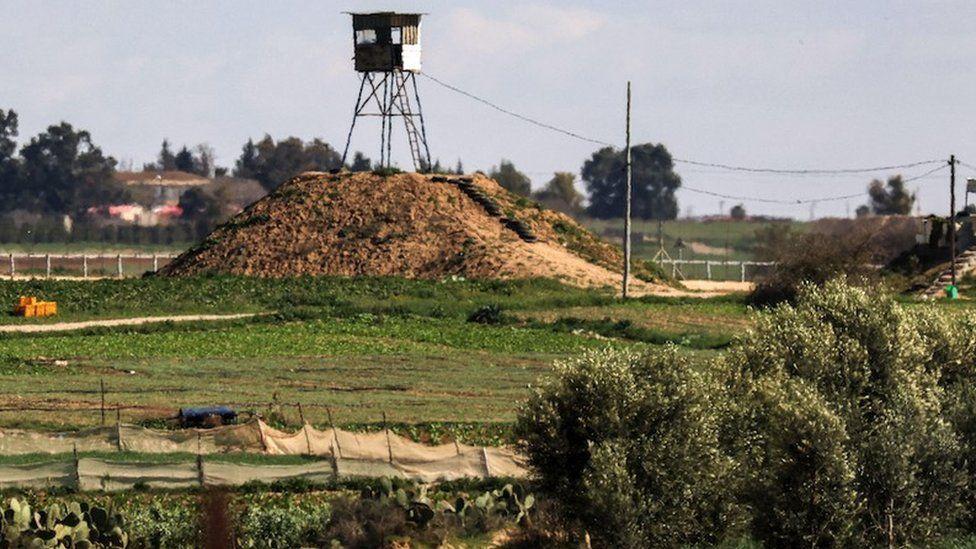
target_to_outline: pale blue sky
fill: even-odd
[[[13,108],[21,114],[22,139],[63,118],[90,131],[105,151],[138,166],[153,158],[164,136],[177,144],[211,143],[223,165],[231,165],[247,137],[321,136],[339,149],[344,143],[357,88],[357,74],[351,69],[351,23],[343,11],[393,10],[429,12],[424,21],[424,71],[530,116],[603,140],[622,143],[625,81],[634,81],[634,141],[664,142],[676,157],[775,168],[876,166],[956,155],[976,166],[976,3],[959,1],[905,2],[805,2],[786,0],[742,2],[537,2],[279,1],[42,1],[0,0],[0,108]],[[531,127],[421,79],[432,154],[450,164],[460,157],[468,169],[487,169],[501,158],[510,158],[540,186],[553,170],[576,171],[595,146]],[[733,174],[678,165],[687,185],[732,194],[788,199],[848,194],[863,189],[871,176],[809,177]],[[922,211],[946,210],[946,174],[920,180]],[[681,211],[717,212],[719,199],[681,191]],[[745,204],[750,212],[808,217],[810,206]],[[378,157],[378,131],[359,126],[352,146]],[[845,214],[846,201],[817,205],[816,215]],[[403,166],[410,163],[401,132],[394,155]],[[975,172],[962,168],[959,180]]]

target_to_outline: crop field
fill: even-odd
[[[507,424],[514,420],[517,404],[558,359],[589,349],[674,343],[692,354],[710,354],[727,345],[734,332],[749,326],[749,312],[740,298],[692,299],[643,298],[622,305],[605,292],[574,289],[549,281],[486,282],[466,281],[433,282],[392,279],[291,279],[278,281],[236,278],[149,279],[88,282],[42,281],[0,283],[0,300],[11,302],[18,294],[58,300],[63,315],[39,321],[2,316],[0,323],[21,323],[199,313],[263,313],[254,319],[213,322],[168,323],[41,334],[6,334],[0,338],[0,426],[69,429],[100,423],[100,383],[104,381],[108,409],[120,406],[123,420],[153,424],[188,405],[228,404],[267,415],[273,402],[285,405],[302,402],[307,419],[318,426],[327,423],[327,407],[342,425],[378,425],[384,414],[396,424]],[[284,405],[275,414],[284,423],[298,423],[297,411]],[[474,311],[494,311],[496,317],[477,322],[468,320]]]
[[[258,313],[254,318],[222,321],[168,323],[35,334],[7,333],[0,338],[0,427],[71,429],[99,424],[102,381],[109,414],[118,406],[123,420],[155,425],[185,406],[224,404],[274,417],[281,423],[299,423],[293,403],[303,403],[307,420],[325,426],[330,410],[338,424],[371,427],[387,420],[398,425],[505,425],[514,420],[518,402],[528,396],[530,387],[547,374],[553,362],[588,349],[673,344],[692,357],[715,355],[752,325],[754,313],[738,294],[709,299],[648,297],[621,303],[606,292],[575,289],[545,280],[505,282],[333,278],[269,280],[221,277],[216,278],[109,280],[93,282],[38,281],[0,283],[0,302],[12,303],[18,294],[58,300],[63,313],[55,319],[32,320],[1,316],[2,324],[201,313]],[[972,311],[968,302],[957,302],[950,308],[961,313]]]
[[[663,222],[663,231],[665,246],[672,257],[678,258],[679,252],[674,246],[679,238],[687,245],[681,253],[685,259],[693,259],[728,260],[733,261],[754,259],[753,251],[756,245],[756,231],[769,225],[773,222],[745,220],[724,220],[706,221],[677,219]],[[657,239],[658,221],[646,220],[635,220],[631,229],[637,237],[634,241],[634,253],[636,257],[649,259],[660,249]],[[587,227],[599,234],[604,234],[607,229],[621,230],[622,220],[589,220],[585,222]],[[798,221],[777,221],[778,224],[788,225],[793,229],[802,230],[810,224]]]

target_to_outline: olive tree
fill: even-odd
[[[933,360],[933,351],[940,346],[924,313],[901,306],[891,298],[847,285],[843,280],[833,280],[818,288],[808,283],[800,288],[795,305],[781,305],[759,318],[756,328],[735,345],[726,358],[726,367],[752,383],[742,390],[753,410],[739,419],[742,436],[754,442],[738,453],[752,476],[751,486],[760,487],[752,501],[755,534],[770,545],[804,544],[818,546],[839,544],[844,536],[816,534],[824,524],[832,524],[831,532],[842,532],[850,523],[860,543],[893,546],[934,539],[958,525],[966,481],[957,428],[944,416],[945,389],[940,383],[941,364]],[[795,411],[775,410],[776,406],[796,406]],[[767,517],[775,517],[782,523],[775,528]],[[762,391],[780,394],[770,400]]]
[[[616,547],[670,546],[715,543],[742,517],[732,498],[734,461],[719,446],[720,419],[727,403],[721,382],[706,369],[698,368],[672,346],[663,350],[642,353],[608,350],[593,352],[557,365],[555,375],[537,390],[521,410],[516,427],[524,453],[537,474],[541,489],[558,499],[567,520],[580,523],[600,544]]]

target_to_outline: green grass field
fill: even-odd
[[[679,256],[679,250],[674,247],[679,237],[686,246],[680,253],[685,259],[698,259],[739,261],[755,259],[753,254],[756,244],[756,231],[770,225],[771,222],[744,220],[740,221],[730,220],[702,221],[685,219],[677,219],[663,222],[663,231],[665,246],[670,255],[675,258]],[[632,229],[637,237],[634,241],[634,253],[636,257],[651,259],[659,249],[657,221],[635,220],[632,225]],[[621,220],[585,220],[585,226],[601,235],[607,228],[620,230],[623,224]],[[801,221],[777,221],[776,224],[787,224],[793,229],[802,230],[809,224]]]
[[[0,283],[0,300],[12,303],[17,295],[29,294],[58,301],[63,314],[56,319],[34,321],[6,316],[0,322],[17,323],[189,313],[262,312],[271,314],[247,320],[161,324],[44,334],[4,334],[0,340],[0,426],[72,429],[100,422],[100,380],[106,382],[108,407],[124,405],[123,420],[152,422],[174,414],[180,406],[229,404],[267,414],[268,403],[302,403],[310,422],[326,425],[328,406],[341,425],[379,424],[385,412],[389,421],[404,424],[490,424],[511,422],[529,387],[548,372],[553,361],[593,348],[675,343],[691,353],[710,354],[727,345],[733,334],[749,326],[749,312],[739,298],[699,299],[644,298],[623,304],[605,292],[575,289],[545,279],[507,282],[333,278],[269,280],[224,277],[181,280],[155,278],[90,282],[41,281]],[[491,325],[467,321],[472,312],[491,306],[499,312]],[[284,408],[284,421],[298,423],[296,410]]]

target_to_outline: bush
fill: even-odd
[[[872,243],[873,234],[865,229],[854,228],[848,233],[829,236],[821,234],[792,232],[787,228],[771,227],[763,231],[757,231],[758,246],[757,258],[776,263],[767,274],[759,280],[748,301],[753,305],[768,306],[786,301],[794,302],[801,284],[808,283],[822,285],[829,280],[844,276],[850,281],[866,284],[877,278],[877,271],[870,266],[875,258]]]
[[[559,498],[566,522],[578,522],[605,546],[628,547],[713,543],[720,540],[741,515],[732,500],[732,460],[719,448],[719,422],[725,402],[720,382],[693,367],[673,346],[662,351],[639,354],[610,350],[589,353],[576,360],[557,365],[555,378],[536,391],[520,412],[516,428],[523,450],[539,478],[540,490]]]
[[[954,427],[943,415],[944,391],[939,384],[941,373],[952,369],[946,358],[946,334],[932,325],[926,314],[904,309],[890,298],[833,281],[820,288],[808,283],[800,286],[795,306],[781,305],[760,319],[756,328],[729,353],[726,363],[746,381],[738,400],[751,404],[743,422],[734,428],[742,439],[755,442],[739,454],[757,489],[749,502],[755,510],[754,534],[769,546],[842,544],[849,524],[859,545],[903,545],[931,541],[953,530],[962,516],[962,498],[967,479],[960,467],[963,456]]]
[[[251,503],[240,518],[237,527],[239,547],[246,548],[273,549],[299,547],[313,542],[321,526],[328,519],[330,510],[326,505],[304,504],[296,498],[287,497],[279,504],[272,505],[267,501],[263,502],[259,500]]]
[[[355,498],[345,497],[334,500],[332,513],[326,526],[323,546],[337,541],[341,546],[349,549],[383,547],[395,537],[404,536],[407,532],[407,515],[405,510],[386,501],[368,498]]]
[[[475,323],[493,325],[501,324],[503,322],[504,318],[502,310],[497,304],[489,304],[478,308],[469,315],[467,321]]]

